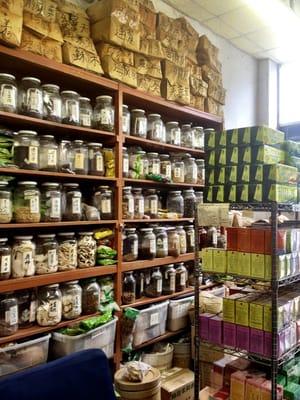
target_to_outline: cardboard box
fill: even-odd
[[[201,111],[204,111],[204,107],[205,97],[199,96],[195,96],[191,94],[190,95],[190,105],[195,108]]]
[[[228,346],[234,348],[236,348],[236,324],[225,322],[223,324],[223,342],[224,346]]]
[[[119,20],[124,22],[122,24],[131,25],[136,25],[138,19],[139,21],[140,9],[140,5],[141,5],[139,0],[104,0],[96,2],[87,8],[86,12],[90,20],[91,24],[100,21],[105,18],[110,17],[114,15],[118,16]]]
[[[23,29],[22,35],[22,39],[20,49],[28,51],[48,58],[58,62],[62,63],[62,43],[47,38],[41,39],[25,29]]]
[[[225,148],[215,149],[215,165],[218,166],[224,166],[229,163],[226,161],[228,160],[227,151],[227,149]]]
[[[250,328],[250,352],[261,355],[264,355],[264,333],[262,330]]]
[[[232,203],[236,202],[237,197],[236,196],[236,185],[234,184],[226,184],[225,187],[224,202]]]
[[[230,251],[237,251],[237,241],[238,229],[240,228],[229,227],[226,229],[227,235],[227,250]]]
[[[103,74],[103,70],[100,63],[99,57],[96,55],[88,52],[80,48],[75,47],[68,43],[63,44],[63,59],[64,63],[72,65],[101,74]]]
[[[265,248],[265,231],[262,229],[257,229],[251,228],[250,231],[250,252],[253,253],[264,254]]]
[[[139,74],[137,74],[137,85],[138,89],[142,90],[155,96],[160,96],[161,82],[161,80],[156,78]]]
[[[250,181],[254,183],[263,183],[264,179],[264,176],[263,171],[265,166],[257,164],[258,165],[251,165],[250,168]]]
[[[201,313],[199,317],[200,321],[200,337],[203,341],[204,340],[208,341],[209,337],[209,319],[215,316],[214,314],[207,313],[203,313],[202,315]]]
[[[236,186],[236,201],[237,203],[241,203],[248,202],[249,200],[249,185],[247,184],[239,184],[237,185]]]
[[[222,345],[223,341],[223,321],[221,317],[217,316],[216,316],[209,319],[209,340],[210,342],[218,345]]]
[[[21,40],[22,31],[23,17],[12,13],[6,9],[0,8],[0,42],[10,47],[16,47],[20,46]]]
[[[42,18],[36,15],[31,14],[27,12],[24,12],[23,19],[23,23],[26,28],[42,38],[47,37],[62,43],[63,39],[62,33],[59,25],[55,22],[47,22]]]
[[[285,185],[289,184],[294,185],[298,182],[298,172],[297,168],[294,167],[281,164],[274,164],[272,165],[264,165],[263,168],[263,172],[264,182],[267,183],[273,182],[274,183],[280,183]]]
[[[23,15],[23,11],[24,1],[22,0],[0,0],[0,11],[5,14],[8,13],[13,14],[16,16],[22,17]]]
[[[253,301],[250,305],[250,313],[249,326],[254,329],[263,330],[264,324],[264,301],[263,297]]]
[[[104,56],[106,57],[101,58],[102,67],[106,75],[113,79],[124,83],[128,85],[133,87],[137,87],[137,75],[135,67],[125,63],[118,62],[118,60],[108,56]]]
[[[205,151],[210,150],[211,150],[215,149],[216,145],[216,131],[213,129],[208,129],[210,130],[205,130],[204,141],[205,139]]]
[[[223,184],[224,186],[225,182],[225,167],[215,167],[215,183],[216,185]]]
[[[175,101],[182,104],[187,105],[191,104],[190,103],[190,88],[182,85],[176,84],[171,84],[167,79],[163,79],[162,81],[161,88],[161,95],[168,100]]]
[[[149,57],[139,54],[135,54],[134,57],[134,65],[136,69],[138,74],[144,75],[148,75],[148,76],[160,79],[162,78],[162,74],[160,60],[157,58]]]
[[[217,72],[221,73],[221,65],[219,61],[218,60],[218,53],[219,51],[217,47],[212,44],[209,40],[206,35],[202,35],[199,39],[199,42],[197,48],[197,57],[199,65],[207,65],[213,69]]]
[[[24,2],[24,11],[28,12],[39,17],[40,17],[46,21],[51,22],[55,22],[56,20],[57,5],[54,1],[50,0],[36,1],[38,0],[27,0],[25,1]]]
[[[254,126],[252,127],[245,127],[237,129],[231,129],[226,131],[229,137],[233,135],[234,138],[238,137],[238,143],[234,144],[245,145],[250,145],[248,144],[257,145],[272,145],[279,144],[283,143],[284,139],[284,133],[280,131],[268,127],[262,126]]]
[[[230,384],[230,399],[233,400],[245,400],[245,392],[247,376],[247,372],[245,371],[237,371],[231,375]]]
[[[164,372],[161,377],[161,400],[172,400],[176,397],[177,400],[191,400],[194,395],[194,373],[188,369],[184,369],[176,367],[171,369]]]
[[[208,271],[212,272],[213,270],[213,253],[214,249],[210,248],[205,248],[201,250],[202,262],[202,267],[203,271]]]
[[[271,184],[264,186],[263,195],[263,201],[267,202],[272,201],[280,203],[293,203],[297,202],[298,197],[297,186],[276,184],[274,183],[275,184]]]

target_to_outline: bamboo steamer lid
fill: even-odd
[[[124,378],[125,368],[122,368],[116,372],[114,378],[116,387],[121,390],[128,391],[133,391],[131,392],[149,390],[154,388],[158,386],[160,382],[160,372],[158,369],[151,367],[148,372],[144,377],[143,382],[131,382]]]
[[[151,389],[144,391],[145,390],[137,391],[126,391],[122,390],[116,386],[116,389],[120,395],[122,400],[161,400],[161,388],[160,383],[159,385]]]

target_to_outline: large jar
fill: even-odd
[[[73,142],[74,160],[73,170],[76,174],[80,174],[87,175],[88,173],[88,160],[89,162],[88,155],[88,149],[86,145],[83,140],[76,140]]]
[[[88,143],[88,173],[91,175],[100,176],[104,176],[105,172],[104,167],[104,160],[102,152],[102,144],[98,143]]]
[[[39,169],[41,170],[53,172],[57,171],[58,167],[58,146],[55,140],[53,135],[43,135],[39,137],[40,141],[39,156]]]
[[[64,189],[62,206],[63,212],[63,219],[67,221],[78,221],[82,219],[82,195],[79,189],[79,184],[75,183],[67,183],[63,185],[63,189]]]
[[[178,218],[182,218],[184,214],[184,201],[180,191],[171,191],[168,193],[167,202],[167,208],[168,212],[172,213],[176,213]]]
[[[12,292],[8,292],[1,295],[0,298],[0,337],[12,335],[17,332],[18,328],[18,303],[16,295]]]
[[[128,135],[130,135],[130,113],[127,105],[123,105],[122,108],[122,130],[123,134]]]
[[[177,146],[181,146],[181,130],[178,122],[167,122],[166,125],[166,140],[168,144],[177,145]]]
[[[146,259],[152,259],[156,257],[156,238],[152,228],[144,228],[140,229],[141,236],[139,246],[139,258]]]
[[[140,299],[144,294],[145,282],[145,275],[143,271],[135,271],[134,276],[134,277],[136,281],[136,299]]]
[[[82,311],[82,287],[78,284],[78,280],[73,280],[75,281],[70,281],[63,284],[61,288],[62,294],[62,318],[69,320],[77,318],[81,315]]]
[[[58,238],[58,271],[64,271],[73,270],[77,268],[77,242],[75,238],[75,232],[63,232],[57,234]]]
[[[14,242],[12,248],[12,278],[21,278],[29,276],[33,276],[35,273],[35,256],[36,246],[32,240],[34,236],[14,236]]]
[[[184,183],[185,176],[184,172],[184,162],[179,158],[176,157],[172,159],[172,179],[173,183]]]
[[[96,263],[96,253],[97,245],[95,240],[93,237],[94,233],[92,232],[80,232],[79,235],[77,252],[78,262],[78,267],[81,268],[85,268],[94,267]]]
[[[133,275],[133,271],[128,271],[130,272],[125,272],[124,276],[122,294],[122,300],[123,304],[130,304],[135,302],[136,298],[136,281]]]
[[[191,127],[191,124],[183,124],[181,130],[182,128],[181,135],[181,145],[189,148],[194,148],[194,131]]]
[[[10,223],[12,219],[12,196],[11,191],[8,187],[8,182],[4,181],[0,181],[0,223]]]
[[[37,186],[37,182],[29,181],[22,181],[17,183],[17,187],[14,194],[14,218],[17,223],[35,223],[40,222],[41,217],[40,210],[40,192]]]
[[[195,210],[196,198],[195,193],[193,189],[183,190],[184,208],[184,215],[182,215],[186,218],[194,218],[195,214]]]
[[[157,152],[151,152],[147,154],[147,155],[149,163],[149,174],[159,175],[160,173],[160,160]]]
[[[123,219],[134,219],[134,199],[131,191],[131,187],[124,187],[123,190],[122,208],[123,212]]]
[[[145,215],[149,216],[151,218],[156,219],[159,217],[158,212],[158,201],[159,203],[157,192],[156,194],[156,189],[148,189],[146,193],[145,200]]]
[[[36,170],[39,169],[39,140],[35,131],[21,130],[14,139],[14,147],[13,151],[14,155],[14,163],[20,168]]]
[[[7,243],[8,239],[6,238],[0,238],[0,281],[9,279],[11,275],[11,261],[12,263],[11,256],[11,248]]]
[[[195,161],[195,159],[190,157],[191,158],[187,158],[185,164],[185,183],[196,184],[197,182],[197,165]]]
[[[0,76],[0,111],[15,113],[17,112],[17,100],[18,90],[15,76],[11,75],[12,74],[1,73]]]
[[[176,291],[182,291],[186,289],[187,285],[187,269],[185,268],[184,263],[180,263],[175,265],[176,275]]]
[[[106,220],[111,220],[113,217],[113,194],[111,189],[107,188],[106,188],[95,194],[99,200],[98,201],[98,207],[97,207],[100,213],[101,219]]]
[[[197,159],[196,161],[197,169],[197,184],[204,185],[205,185],[205,161],[201,159]]]
[[[47,182],[42,184],[41,201],[41,221],[46,222],[60,222],[62,218],[62,211],[61,206],[62,198],[60,188],[60,184],[53,182]]]
[[[174,264],[170,264],[163,267],[162,275],[163,277],[163,281],[162,294],[167,295],[175,293],[176,287],[176,272],[174,268]]]
[[[115,153],[114,149],[110,148],[103,148],[103,152],[105,169],[105,176],[108,177],[115,177]]]
[[[43,118],[47,120],[60,123],[62,120],[62,102],[61,97],[59,92],[61,88],[57,85],[51,84],[42,84],[43,98]]]
[[[61,92],[62,104],[62,122],[65,124],[79,126],[80,122],[79,113],[79,95],[77,92],[73,91],[63,91]]]
[[[145,210],[144,197],[142,193],[142,189],[138,188],[133,188],[132,190],[134,201],[134,219],[143,219]]]
[[[123,147],[122,152],[123,161],[122,162],[122,171],[124,179],[129,177],[129,155],[126,147]]]
[[[130,261],[134,261],[138,259],[138,236],[136,232],[136,228],[125,228],[124,232],[123,241],[123,261],[127,262]]]
[[[96,105],[94,109],[94,126],[98,129],[112,132],[114,129],[114,105],[113,107],[112,100],[113,100],[111,96],[101,95],[103,96],[100,96],[96,97]]]
[[[162,293],[162,275],[159,267],[155,267],[152,271],[149,285],[147,285],[145,292],[146,296],[155,298],[156,297],[160,297]]]
[[[22,328],[32,326],[36,319],[36,315],[37,301],[36,296],[34,291],[30,292],[29,290],[22,290],[24,291],[17,292],[18,310],[18,319],[19,327]]]
[[[169,256],[178,257],[180,254],[180,238],[178,233],[175,228],[169,228],[167,232],[168,236],[168,254]]]
[[[204,150],[204,132],[203,127],[197,126],[195,127],[193,127],[194,133],[194,147],[197,149]]]
[[[196,193],[195,191],[196,201],[196,202],[202,204],[203,202],[203,192],[197,191]]]
[[[62,294],[59,288],[59,284],[52,284],[38,289],[38,304],[36,317],[38,325],[43,326],[52,326],[56,325],[61,322],[62,316]]]
[[[23,77],[21,83],[19,94],[19,111],[21,114],[40,119],[43,118],[43,92],[41,86],[41,82],[39,79],[32,77]]]
[[[172,168],[170,158],[171,157],[167,154],[161,154],[160,157],[160,173],[169,180],[173,179],[172,178]]]
[[[147,136],[147,119],[145,115],[145,111],[141,109],[134,109],[132,110],[131,111],[131,135],[136,136],[142,138],[146,138]]]
[[[185,226],[184,228],[186,232],[187,248],[187,252],[189,253],[193,253],[195,250],[195,229],[194,225],[187,225],[189,226]]]
[[[164,125],[162,120],[160,114],[149,114],[148,116],[147,131],[147,139],[159,142],[163,142],[163,127]]]
[[[129,156],[129,160],[130,178],[137,179],[142,179],[144,176],[144,168],[143,159],[146,155],[145,151],[140,150],[136,150],[138,151],[131,152]]]
[[[55,238],[55,234],[41,234],[37,236],[36,254],[35,257],[36,274],[42,275],[43,274],[53,273],[57,272],[58,268],[58,244]]]
[[[146,178],[149,173],[149,160],[147,155],[145,151],[141,151],[143,152],[140,152],[142,159],[142,172],[141,179],[146,179]]]
[[[61,172],[68,173],[72,173],[73,171],[73,165],[74,153],[71,141],[67,140],[62,140],[59,145],[58,152],[58,159],[59,171]]]
[[[90,103],[90,99],[86,97],[79,97],[79,114],[80,126],[84,127],[91,128],[93,123],[93,111],[92,107]]]
[[[176,230],[179,236],[180,242],[180,254],[186,254],[187,250],[187,244],[186,233],[182,226],[178,226],[177,225]]]
[[[168,237],[166,232],[166,228],[162,227],[158,227],[154,230],[156,237],[156,256],[160,258],[167,257],[168,255]]]
[[[82,313],[85,314],[93,314],[97,312],[98,312],[100,304],[100,287],[94,278],[90,279],[87,279],[81,283],[82,289]]]

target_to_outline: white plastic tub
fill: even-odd
[[[168,310],[168,317],[167,326],[168,330],[172,331],[176,331],[185,328],[188,324],[189,317],[189,313],[188,312],[194,299],[193,297],[187,297],[189,298],[185,298],[177,300],[170,300]]]

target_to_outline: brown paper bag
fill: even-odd
[[[175,84],[179,84],[188,87],[189,85],[189,80],[190,74],[188,69],[186,68],[182,68],[177,65],[176,65],[169,61],[163,59],[162,64],[162,69],[164,78],[168,80],[170,84],[174,85]]]
[[[24,19],[23,23],[26,28],[31,31],[35,34],[43,38],[47,37],[60,42],[63,42],[63,38],[58,24],[55,22],[48,22],[44,20],[44,19],[40,17],[27,12],[24,12]]]
[[[23,17],[2,9],[0,9],[0,42],[8,46],[12,47],[16,47],[20,45],[21,41],[22,27]]]
[[[17,16],[22,17],[23,15],[23,8],[24,4],[23,0],[0,0],[0,11],[4,13],[8,13],[8,12]]]
[[[137,83],[138,89],[146,92],[156,96],[160,96],[161,88],[161,80],[156,78],[151,77],[139,74],[137,76]]]
[[[64,36],[64,41],[76,47],[82,48],[90,53],[97,55],[97,52],[94,44],[91,38],[81,37],[80,37],[72,35],[70,36]]]
[[[57,20],[63,35],[66,36],[77,36],[81,37],[90,38],[91,34],[90,29],[90,24],[88,18],[80,14],[71,14],[61,11],[57,11]]]
[[[151,39],[147,38],[148,39],[141,39],[140,42],[140,47],[139,52],[143,54],[148,56],[162,59],[164,56],[163,50],[160,41],[155,39]]]
[[[96,55],[88,52],[78,47],[74,46],[69,43],[64,43],[63,48],[63,59],[64,63],[76,66],[99,74],[103,74],[103,70],[100,63],[99,57]]]
[[[28,12],[39,17],[40,17],[46,21],[51,22],[55,22],[56,20],[57,5],[54,1],[50,0],[25,0],[24,3],[24,11]]]
[[[28,51],[40,55],[53,60],[57,62],[62,62],[62,43],[48,38],[42,39],[36,36],[29,31],[23,28],[21,44],[20,49]]]
[[[135,67],[121,62],[119,62],[110,57],[105,57],[101,59],[103,68],[106,75],[113,79],[124,83],[128,85],[137,88],[137,75]]]
[[[219,103],[223,105],[225,104],[225,99],[226,93],[225,89],[221,86],[217,85],[212,81],[209,81],[208,86],[208,96],[213,99]]]
[[[96,2],[87,9],[87,14],[89,17],[91,24],[102,20],[102,19],[114,16],[114,17],[119,19],[123,24],[127,24],[134,27],[139,19],[139,7],[140,5],[138,0],[104,0]]]
[[[168,100],[175,101],[182,104],[187,105],[191,104],[190,103],[190,88],[182,85],[176,84],[171,84],[167,79],[163,79],[162,81],[161,90],[162,96],[166,98]]]
[[[190,88],[191,92],[194,96],[198,96],[207,97],[208,89],[208,84],[204,81],[192,75],[190,77]]]
[[[135,66],[138,74],[143,75],[147,75],[155,78],[162,79],[161,64],[159,59],[145,56],[140,54],[135,54]]]
[[[134,53],[125,49],[115,46],[111,45],[107,43],[101,42],[96,45],[96,49],[98,54],[99,54],[101,61],[106,58],[111,59],[113,59],[116,63],[118,62],[134,66],[135,62],[134,61]]]

